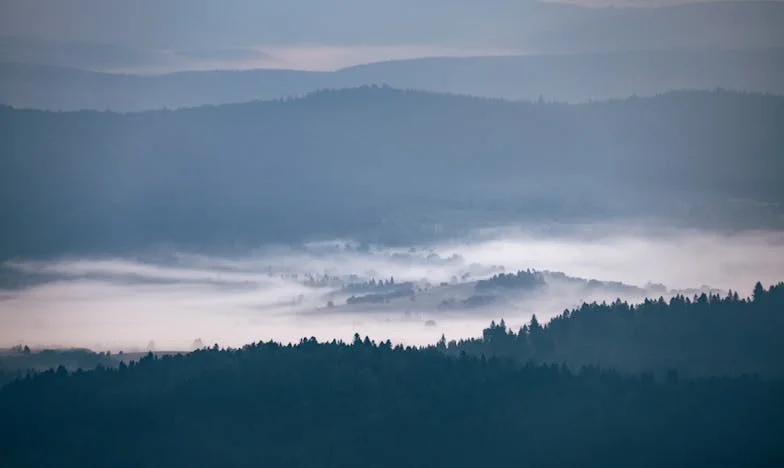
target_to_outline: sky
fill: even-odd
[[[687,2],[666,0],[575,0],[572,4],[535,2],[530,0],[330,0],[221,0],[3,0],[0,5],[0,61],[27,61],[109,71],[165,72],[172,69],[283,68],[328,70],[361,63],[416,57],[512,54],[634,48],[657,48],[683,45],[710,46],[733,46],[784,45],[777,26],[782,12],[770,6],[743,8],[744,1],[724,9],[675,11],[651,14],[598,8],[583,8],[608,3],[637,6],[679,5]]]
[[[153,54],[149,62],[124,64],[108,67],[97,67],[98,70],[141,75],[156,75],[176,72],[221,69],[274,69],[316,71],[334,71],[362,64],[385,61],[412,59],[426,57],[462,57],[519,55],[523,52],[514,49],[453,47],[418,45],[385,46],[381,45],[361,46],[339,45],[298,44],[296,45],[264,46],[251,48],[196,52],[182,51],[164,51]]]

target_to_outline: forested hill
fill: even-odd
[[[94,466],[142,467],[201,466],[249,467],[254,466],[469,466],[530,464],[537,467],[781,466],[784,461],[784,383],[781,372],[784,282],[766,289],[758,283],[751,298],[700,296],[694,299],[650,300],[634,308],[619,302],[608,305],[586,305],[542,325],[534,319],[517,333],[509,333],[504,324],[489,327],[482,338],[416,349],[356,336],[351,344],[303,339],[299,344],[255,343],[236,349],[204,348],[185,355],[152,355],[117,366],[107,354],[79,360],[110,363],[89,371],[58,368],[17,380],[0,388],[0,467]],[[16,351],[27,364],[54,357],[24,349]]]
[[[188,355],[157,358],[151,355],[129,366],[70,374],[62,368],[0,388],[0,465],[7,468],[107,466],[139,467],[363,466],[570,466],[604,467],[780,466],[784,460],[784,388],[781,382],[750,378],[656,381],[649,375],[625,378],[614,372],[587,368],[575,373],[558,366],[519,366],[508,360],[448,357],[437,351],[408,349],[358,339],[351,345],[305,340],[295,347],[262,342],[234,350],[205,349]]]
[[[660,297],[634,306],[618,300],[610,304],[585,304],[554,318],[548,323],[540,323],[536,317],[515,331],[502,321],[485,329],[481,338],[438,342],[437,348],[455,356],[464,351],[468,354],[512,358],[520,362],[565,363],[574,368],[593,365],[629,373],[652,372],[662,376],[671,371],[690,377],[735,376],[756,374],[767,377],[784,378],[784,299],[784,282],[765,288],[758,282],[752,298],[742,299],[735,292],[723,297],[705,294],[692,298],[676,296],[667,301]]]
[[[749,226],[780,221],[784,167],[783,97],[729,92],[693,92],[579,105],[510,102],[371,87],[348,90],[317,92],[302,99],[132,114],[96,112],[57,113],[0,108],[0,157],[0,211],[5,228],[0,235],[3,256],[91,249],[112,250],[166,241],[201,246],[286,241],[309,236],[364,233],[378,227],[383,218],[386,236],[416,231],[411,225],[398,229],[389,223],[401,206],[412,220],[449,208],[501,212],[507,223],[512,215],[567,218],[627,215],[661,215],[681,219],[734,221]],[[721,208],[709,213],[696,209],[712,204]]]

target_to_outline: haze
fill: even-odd
[[[261,339],[296,341],[303,336],[350,339],[355,332],[408,344],[430,344],[444,334],[451,338],[478,336],[493,318],[518,326],[536,314],[542,321],[587,301],[607,301],[733,290],[747,296],[756,282],[774,283],[784,278],[784,133],[784,2],[684,2],[672,0],[543,2],[527,1],[359,1],[6,0],[0,7],[0,182],[0,346],[86,346],[97,349],[190,349],[195,341],[235,346]],[[546,285],[542,290],[483,294],[476,281],[529,269],[542,274]]]
[[[663,233],[624,232],[605,226],[585,226],[590,235],[540,236],[509,228],[477,234],[472,240],[398,249],[375,247],[366,251],[347,241],[313,243],[299,248],[269,247],[238,256],[220,257],[161,251],[138,258],[98,257],[6,262],[4,269],[32,278],[23,288],[5,290],[0,301],[0,346],[87,346],[100,350],[190,349],[195,340],[235,347],[260,338],[295,342],[304,336],[349,339],[355,332],[400,343],[421,345],[434,342],[442,333],[453,338],[478,335],[489,321],[504,318],[512,326],[528,322],[533,314],[545,320],[585,301],[642,300],[646,291],[667,297],[677,291],[689,295],[704,291],[737,291],[747,296],[754,281],[773,282],[784,275],[784,238],[781,234],[749,233],[722,235],[683,230]],[[640,286],[638,291],[624,291],[610,285],[590,291],[550,278],[547,290],[512,298],[513,302],[461,311],[438,309],[438,302],[448,298],[470,296],[470,289],[462,285],[502,272],[529,268]],[[340,284],[393,277],[397,283],[429,284],[433,291],[418,292],[416,302],[404,297],[382,305],[344,305],[349,294]],[[337,279],[332,284],[308,284],[309,275],[318,278],[324,275]],[[653,283],[667,285],[665,289],[650,289]]]

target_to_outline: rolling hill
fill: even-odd
[[[347,90],[320,92],[298,99],[127,114],[88,111],[61,113],[0,108],[0,125],[8,133],[0,142],[0,213],[5,221],[2,236],[3,256],[79,250],[113,250],[160,242],[190,245],[254,245],[267,241],[293,241],[315,235],[385,235],[387,240],[450,231],[446,219],[475,226],[477,220],[596,219],[635,216],[660,216],[693,224],[718,222],[752,227],[781,223],[783,137],[779,124],[784,118],[784,97],[728,92],[686,92],[579,105],[511,102],[372,87]]]

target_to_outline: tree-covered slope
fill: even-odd
[[[629,373],[654,372],[661,377],[671,370],[690,377],[732,376],[757,374],[770,377],[784,378],[784,364],[780,358],[784,353],[784,282],[766,289],[758,282],[752,298],[742,299],[734,292],[724,297],[703,294],[692,299],[679,295],[667,301],[662,298],[645,300],[642,304],[633,305],[617,300],[610,304],[584,304],[579,308],[566,311],[545,324],[534,318],[518,330],[509,329],[503,321],[484,330],[482,338],[439,342],[438,348],[454,356],[464,351],[470,354],[513,358],[520,362],[565,363],[575,368],[586,365],[593,365]]]
[[[657,382],[649,376],[622,377],[613,372],[585,369],[575,374],[558,367],[519,367],[510,361],[447,357],[436,351],[376,345],[358,338],[353,345],[321,344],[307,339],[297,346],[282,346],[272,343],[250,345],[238,350],[202,350],[183,356],[156,358],[152,355],[131,366],[70,374],[60,369],[0,389],[0,463],[8,468],[44,466],[344,466],[472,466],[483,465],[580,466],[774,466],[782,461],[782,383],[748,378]]]
[[[399,212],[414,220],[447,209],[497,211],[503,217],[595,218],[624,215],[661,215],[669,218],[734,220],[749,226],[778,223],[781,215],[784,136],[778,125],[784,118],[784,97],[726,92],[665,94],[659,97],[577,105],[518,103],[376,88],[315,93],[302,99],[132,114],[88,112],[56,113],[0,108],[0,215],[4,220],[2,256],[78,250],[115,250],[158,242],[204,246],[286,241],[321,235],[356,235],[372,230],[395,233],[390,221]],[[712,203],[718,210],[705,214],[692,209]]]

